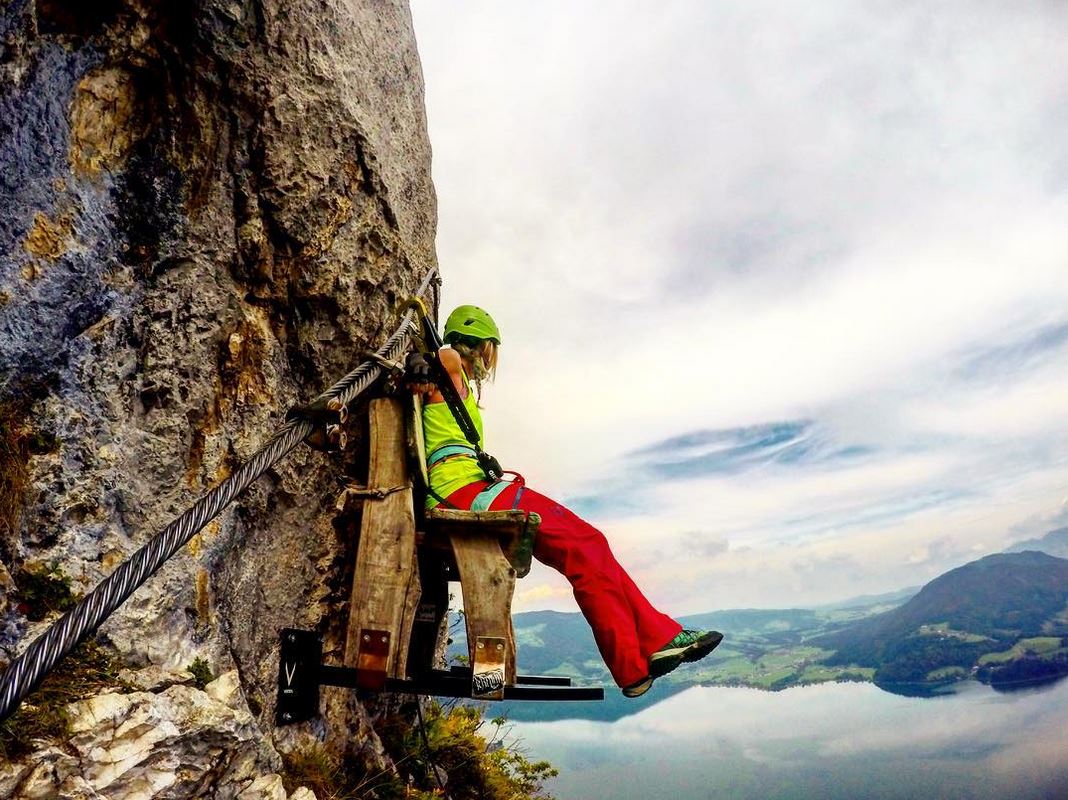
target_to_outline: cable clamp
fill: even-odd
[[[363,355],[366,359],[374,362],[389,372],[391,376],[403,376],[405,369],[405,364],[399,360],[392,361],[382,356],[375,352],[367,351]]]

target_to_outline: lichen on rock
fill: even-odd
[[[53,220],[42,213],[37,213],[34,217],[34,222],[26,237],[24,245],[27,252],[35,256],[52,261],[59,259],[66,251],[71,235],[71,223],[69,218],[63,217]],[[31,263],[23,271],[23,276],[28,279],[37,277],[37,269]]]

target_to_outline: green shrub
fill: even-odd
[[[71,590],[70,576],[65,575],[57,562],[46,565],[42,563],[26,564],[15,576],[19,610],[32,621],[40,621],[54,612],[65,611],[75,604],[77,598]]]
[[[559,773],[547,761],[532,761],[505,739],[506,720],[501,717],[486,721],[484,706],[460,704],[445,707],[433,700],[424,713],[425,743],[419,724],[396,719],[386,722],[379,731],[385,745],[401,771],[412,776],[416,786],[430,792],[437,788],[433,767],[447,774],[446,793],[454,800],[551,800],[551,796],[544,793],[543,782]]]
[[[289,794],[304,785],[324,800],[442,800],[445,796],[454,800],[553,800],[542,788],[544,781],[558,773],[547,761],[532,761],[504,740],[506,721],[502,718],[485,721],[483,707],[468,705],[445,706],[431,701],[424,714],[425,740],[414,702],[401,698],[401,706],[381,716],[374,726],[396,768],[388,771],[368,770],[315,744],[284,755],[283,783]]]
[[[207,684],[213,681],[215,677],[207,661],[198,656],[186,669],[193,675],[195,687],[203,691]]]
[[[407,785],[395,773],[368,770],[356,763],[332,753],[324,746],[316,744],[298,749],[283,755],[282,780],[288,795],[301,786],[311,789],[320,800],[403,800],[441,800],[442,796]]]

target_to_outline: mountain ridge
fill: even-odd
[[[970,675],[993,677],[993,668],[980,675],[983,656],[1009,652],[1022,641],[1044,638],[1061,639],[1057,650],[1065,649],[1063,638],[1068,636],[1068,560],[1037,551],[992,554],[949,571],[927,583],[918,594],[898,608],[858,621],[843,630],[814,638],[814,645],[836,651],[823,662],[832,665],[854,664],[875,669],[873,680],[878,684],[946,682]]]
[[[1026,540],[1013,544],[1003,552],[1012,552],[1035,551],[1044,552],[1055,557],[1068,558],[1068,526],[1052,530],[1041,537]]]

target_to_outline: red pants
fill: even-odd
[[[604,535],[565,507],[525,486],[516,505],[518,486],[508,488],[492,502],[492,510],[517,508],[539,514],[542,520],[535,540],[534,557],[562,573],[571,583],[577,604],[591,627],[597,646],[617,685],[624,687],[640,681],[648,675],[648,657],[683,630],[680,624],[654,608],[615,559]],[[463,509],[469,508],[475,496],[489,484],[477,482],[459,489],[448,497],[449,503]]]

